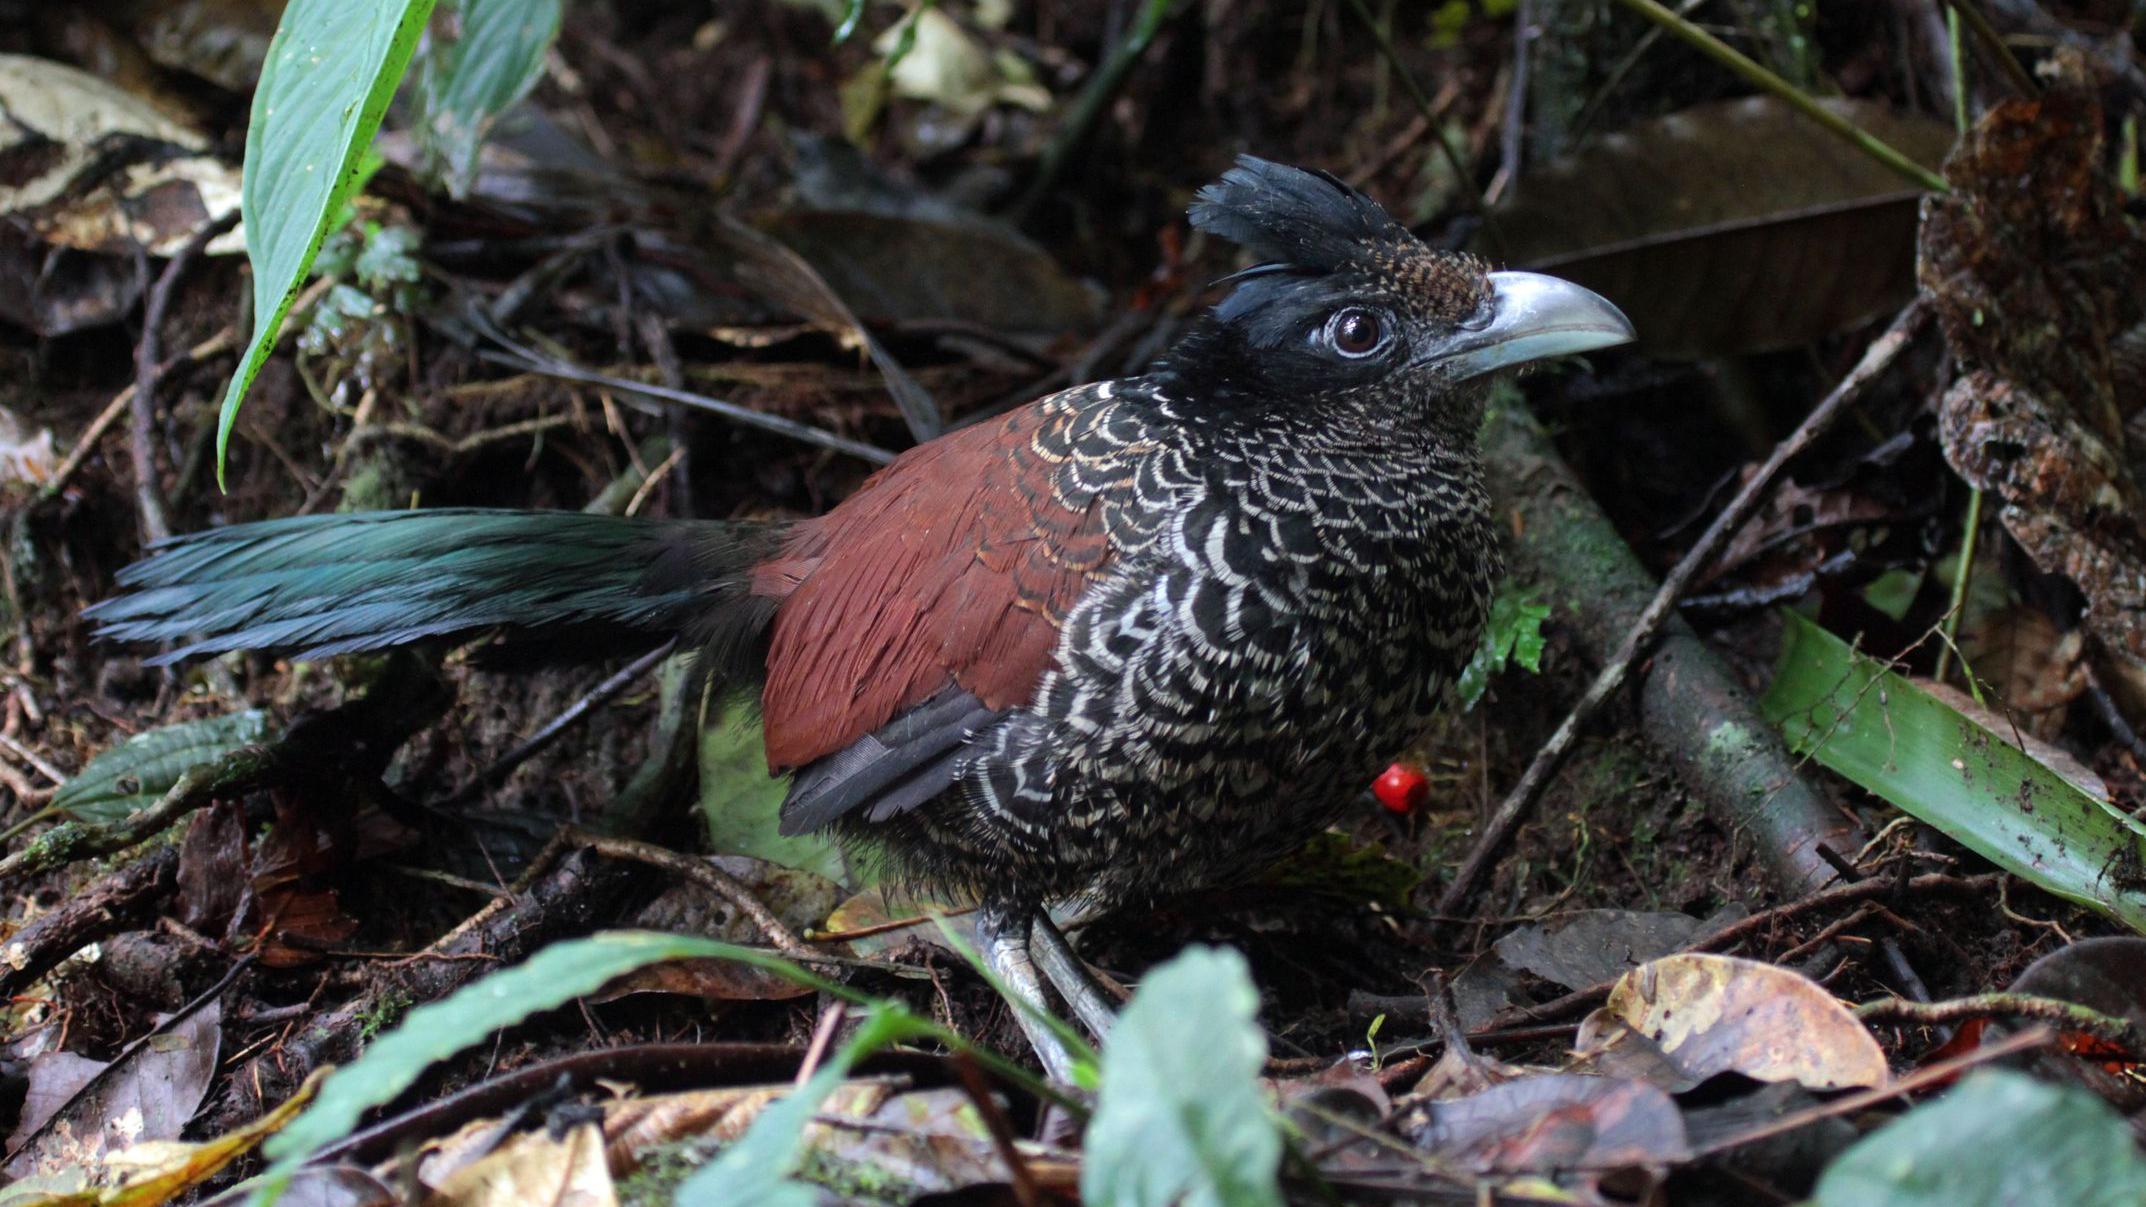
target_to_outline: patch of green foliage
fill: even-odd
[[[1493,602],[1478,650],[1457,680],[1456,691],[1465,709],[1472,710],[1482,697],[1491,678],[1515,663],[1531,673],[1538,671],[1546,641],[1540,628],[1551,608],[1532,594],[1518,594],[1508,585],[1501,587]]]

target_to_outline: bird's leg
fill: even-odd
[[[1045,910],[1038,909],[1033,918],[1030,948],[1036,966],[1098,1041],[1106,1040],[1115,1019],[1115,1012],[1110,999]]]
[[[1034,1016],[1047,1010],[1030,945],[1034,914],[1024,906],[1007,907],[987,904],[978,909],[975,926],[985,964],[1018,1001],[1011,1003],[1017,1020],[1050,1079],[1065,1084],[1073,1084],[1074,1059],[1060,1039]]]

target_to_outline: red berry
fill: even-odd
[[[1390,765],[1374,782],[1373,790],[1383,807],[1396,814],[1407,815],[1424,805],[1429,793],[1428,782],[1422,771],[1411,765],[1397,762]]]

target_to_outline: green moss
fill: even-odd
[[[639,1155],[641,1162],[635,1171],[617,1184],[616,1191],[621,1207],[670,1207],[678,1187],[686,1178],[714,1155],[717,1148],[703,1137],[673,1141],[652,1147]]]
[[[398,1021],[409,1009],[413,1003],[408,995],[396,990],[392,990],[382,994],[371,1003],[359,1018],[359,1042],[361,1046],[369,1044],[375,1036]]]

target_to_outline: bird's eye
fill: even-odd
[[[1331,345],[1344,356],[1355,358],[1365,357],[1376,351],[1383,341],[1384,331],[1379,317],[1371,311],[1355,308],[1340,310],[1330,317],[1326,326],[1326,334]]]

